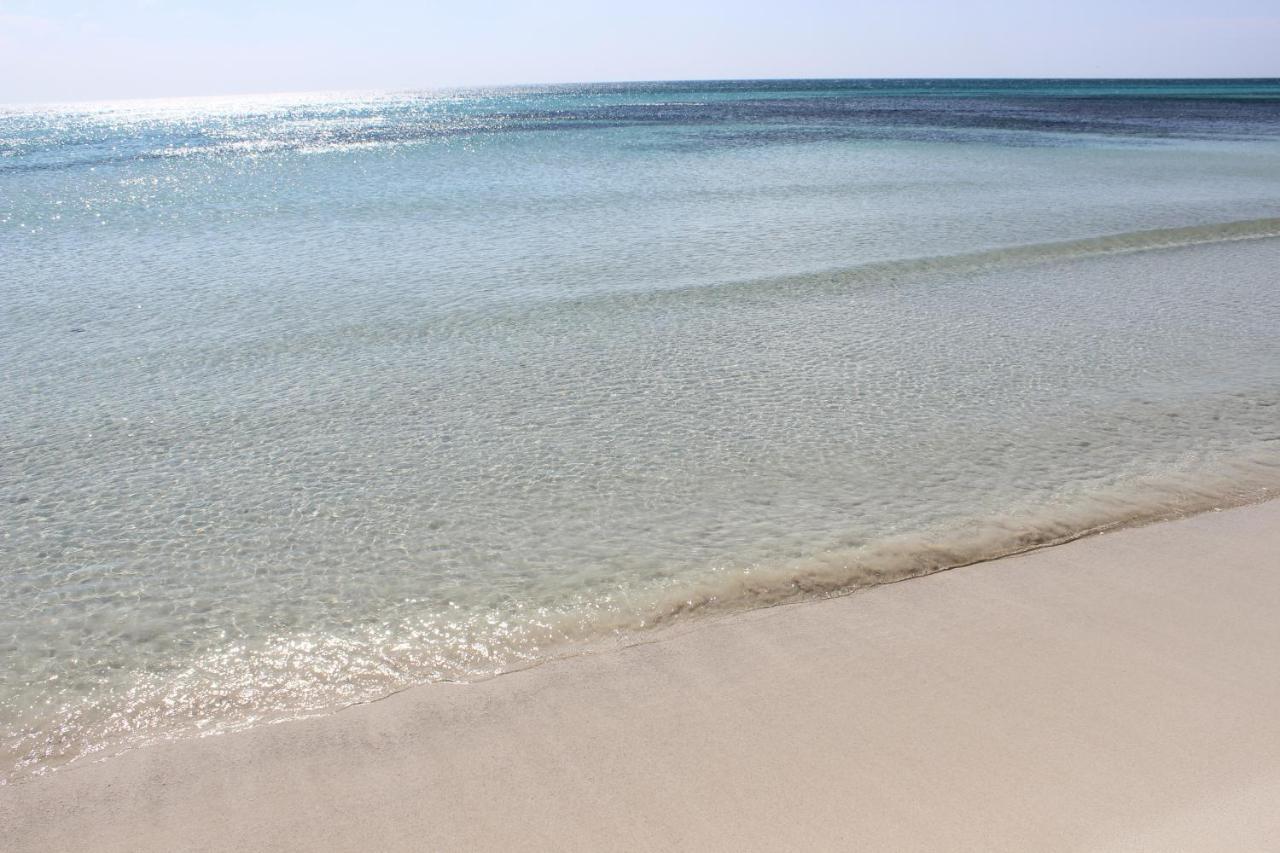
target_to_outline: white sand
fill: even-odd
[[[82,850],[825,849],[908,850],[1280,850],[1280,501],[1077,541],[1069,545],[866,591],[846,598],[744,614],[623,651],[567,660],[470,686],[433,685],[327,717],[146,749],[0,790],[0,850]]]

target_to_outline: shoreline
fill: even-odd
[[[471,684],[429,684],[327,715],[219,736],[163,743],[0,788],[0,843],[7,850],[561,848],[763,849],[784,846],[898,849],[1238,849],[1279,843],[1280,739],[1272,722],[1280,697],[1275,661],[1280,649],[1280,500],[1079,538],[1068,543],[797,606],[763,608],[707,621],[607,653],[568,657]]]
[[[660,642],[698,628],[707,620],[729,618],[760,609],[803,604],[858,593],[867,589],[1026,554],[1109,532],[1156,524],[1276,499],[1280,485],[1280,459],[1265,453],[1242,454],[1204,466],[1194,474],[1177,472],[1141,477],[1070,502],[1025,507],[996,516],[974,516],[920,531],[883,536],[860,545],[831,548],[754,571],[691,582],[678,591],[655,595],[631,612],[599,616],[594,628],[559,626],[545,638],[541,655],[508,658],[500,668],[401,684],[357,699],[325,706],[286,709],[278,708],[262,716],[221,720],[208,719],[170,731],[156,731],[125,724],[125,734],[80,749],[78,753],[39,760],[33,768],[21,763],[7,778],[0,776],[0,788],[112,758],[159,744],[242,732],[258,727],[321,717],[389,698],[405,691],[436,684],[473,684],[578,656],[613,652],[638,644]],[[17,759],[5,755],[5,764],[12,767]]]

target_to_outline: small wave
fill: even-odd
[[[611,311],[618,303],[640,305],[697,297],[719,298],[722,294],[767,295],[844,290],[849,288],[890,285],[1094,258],[1280,237],[1280,218],[1264,218],[1117,233],[1066,240],[988,248],[971,252],[873,261],[820,271],[658,286],[646,281],[641,289],[619,288],[607,292],[565,296],[557,294],[541,296],[548,304],[571,302],[585,309],[608,306]],[[521,297],[521,316],[525,315],[529,299]]]
[[[1182,248],[1200,245],[1280,237],[1280,218],[1264,218],[1220,223],[1125,232],[1068,240],[999,247],[964,253],[879,261],[820,272],[751,280],[737,285],[806,286],[844,286],[860,283],[880,283],[936,274],[960,274],[1109,255]],[[713,286],[731,286],[725,283]]]
[[[733,612],[846,594],[863,588],[896,582],[1050,547],[1106,531],[1164,521],[1280,497],[1280,456],[1264,449],[1251,455],[1218,463],[1204,470],[1148,476],[1103,490],[994,517],[963,518],[938,528],[889,536],[864,543],[832,548],[817,556],[751,570],[735,576],[719,576],[659,600],[639,617],[610,626],[612,630],[659,627],[693,614]]]

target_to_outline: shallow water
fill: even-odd
[[[698,612],[747,607],[917,574],[1106,526],[1264,497],[1280,482],[1280,83],[815,82],[629,86],[87,105],[0,111],[0,728],[15,777],[131,744],[337,707],[420,682],[481,677]]]

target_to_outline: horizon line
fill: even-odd
[[[158,95],[110,96],[104,97],[5,101],[0,103],[0,109],[63,106],[82,104],[101,104],[142,101],[169,101],[191,99],[260,98],[309,95],[368,94],[392,95],[434,92],[448,93],[486,90],[556,88],[580,86],[633,86],[686,83],[697,84],[746,82],[770,83],[777,82],[884,82],[907,81],[1086,82],[1280,82],[1280,76],[1138,76],[1128,75],[1106,76],[990,76],[956,75],[952,76],[864,76],[830,77],[795,76],[753,77],[657,78],[618,80],[574,80],[554,82],[532,82],[372,88],[368,87],[274,90]]]

